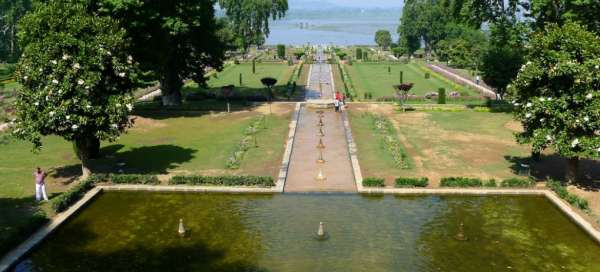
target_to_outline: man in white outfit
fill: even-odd
[[[45,186],[45,177],[48,175],[43,171],[42,171],[40,167],[37,167],[36,171],[32,174],[35,178],[36,190],[36,200],[39,201],[43,200],[48,201],[48,199]]]

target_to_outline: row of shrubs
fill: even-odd
[[[498,183],[494,179],[484,180],[477,178],[455,177],[446,177],[441,179],[441,187],[513,187],[526,188],[533,187],[536,183],[530,179],[525,179],[513,178],[505,179]],[[429,179],[425,177],[419,178],[411,178],[401,177],[395,179],[394,187],[398,188],[415,187],[427,187],[429,183]],[[363,179],[363,186],[368,187],[384,187],[384,179],[371,177]]]
[[[261,115],[253,120],[249,126],[245,129],[244,135],[242,139],[236,147],[234,151],[226,161],[226,167],[229,169],[238,169],[246,153],[250,148],[254,146],[254,139],[255,135],[264,125],[265,120],[265,116]]]
[[[342,80],[344,84],[345,95],[348,99],[352,101],[356,96],[355,88],[349,75],[343,64],[339,64],[338,67]]]
[[[587,200],[574,194],[568,192],[566,187],[559,181],[553,180],[551,179],[547,181],[546,185],[552,190],[560,197],[572,205],[582,210],[587,211],[589,210],[589,204]]]
[[[275,186],[274,179],[270,176],[205,176],[193,175],[191,176],[175,176],[170,179],[169,184],[174,185],[205,185],[228,186],[249,186],[270,187]]]
[[[373,125],[373,129],[382,137],[382,142],[384,149],[388,151],[392,157],[394,161],[395,167],[403,169],[410,169],[411,165],[407,154],[403,146],[396,135],[396,131],[390,121],[384,116],[370,113],[368,115],[371,120]]]

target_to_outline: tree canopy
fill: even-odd
[[[128,113],[132,110],[134,100],[130,92],[136,79],[137,71],[133,58],[128,54],[129,50],[125,32],[116,21],[108,17],[92,15],[88,12],[88,6],[78,0],[55,0],[38,6],[30,13],[23,17],[19,25],[18,37],[23,50],[16,72],[17,80],[23,86],[18,92],[16,104],[17,115],[14,133],[17,137],[33,142],[36,148],[42,147],[42,137],[48,135],[57,135],[75,143],[78,155],[82,162],[84,175],[89,174],[88,161],[99,147],[99,140],[115,140],[129,125]]]
[[[20,55],[20,52],[17,39],[17,27],[19,19],[32,8],[32,0],[0,0],[0,62],[2,61],[13,62],[17,60]]]
[[[190,0],[156,1],[105,0],[95,2],[100,13],[118,19],[121,24],[127,31],[127,35],[132,41],[132,55],[140,62],[142,69],[154,71],[159,79],[163,95],[163,105],[179,105],[182,99],[180,90],[185,79],[192,79],[200,85],[204,85],[206,81],[204,74],[207,69],[221,69],[225,58],[226,44],[224,40],[224,33],[219,30],[220,25],[215,16],[215,0],[200,1]]]
[[[219,0],[217,4],[224,10],[230,24],[229,25],[236,37],[236,42],[240,48],[246,50],[252,45],[262,45],[270,32],[269,25],[269,19],[275,20],[283,17],[288,9],[288,5],[287,0]]]
[[[575,180],[578,158],[598,159],[600,155],[600,38],[577,24],[568,23],[561,27],[555,24],[548,25],[544,31],[534,34],[531,41],[532,49],[527,57],[527,61],[520,70],[517,77],[509,88],[509,94],[516,108],[515,117],[523,123],[524,131],[516,136],[519,143],[531,143],[534,152],[540,152],[549,147],[562,156],[572,158],[567,177],[571,181]]]
[[[392,42],[392,38],[390,32],[387,30],[377,30],[375,34],[375,41],[379,47],[380,45],[380,47],[385,50],[386,49],[390,46]]]

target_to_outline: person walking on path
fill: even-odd
[[[36,200],[39,201],[43,200],[48,201],[48,199],[45,186],[45,179],[47,175],[39,166],[33,174],[34,178],[35,178],[36,190]]]
[[[338,99],[335,99],[334,102],[335,112],[339,112],[340,108],[340,103]]]

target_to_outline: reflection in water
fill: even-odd
[[[600,247],[573,224],[543,197],[518,197],[426,196],[404,197],[384,196],[364,197],[357,195],[308,195],[304,194],[266,195],[179,194],[171,193],[111,193],[102,195],[79,215],[57,231],[19,267],[26,271],[166,271],[504,271],[510,269],[520,271],[600,271]],[[327,241],[316,240],[315,228],[321,222],[326,222]],[[181,238],[177,233],[178,218],[184,218],[187,235]],[[459,241],[455,237],[461,223],[467,240]]]

